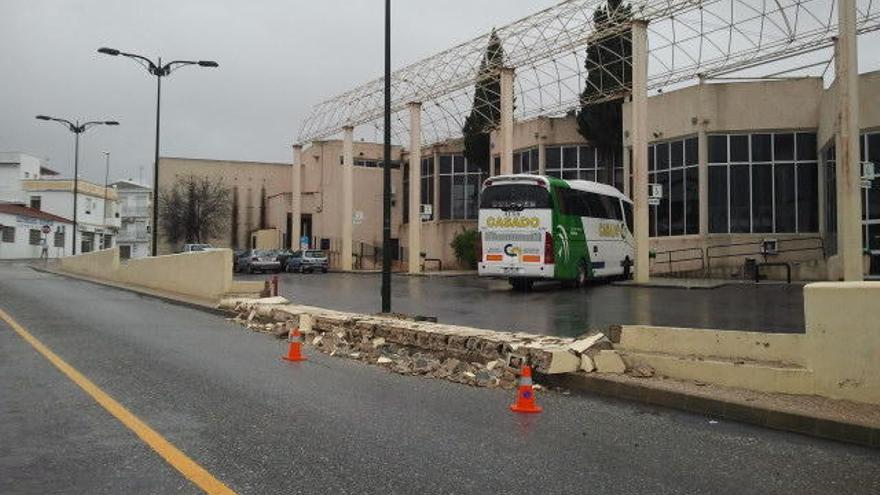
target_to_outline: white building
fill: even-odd
[[[129,180],[122,180],[112,184],[118,194],[121,223],[117,241],[122,259],[150,256],[152,199],[152,188]]]
[[[43,167],[40,159],[21,153],[0,153],[0,201],[27,207],[66,219],[73,219],[73,203],[74,181],[70,179],[58,179],[56,173]],[[116,189],[108,188],[80,179],[78,182],[76,252],[80,253],[113,247],[116,235],[121,223],[118,210]],[[73,254],[72,245],[63,255]],[[73,237],[72,230],[69,237]]]
[[[44,243],[48,248],[48,257],[57,259],[72,251],[72,238],[69,234],[72,230],[72,221],[55,215],[19,204],[7,203],[0,203],[0,259],[22,259],[39,258],[42,253],[42,247]]]

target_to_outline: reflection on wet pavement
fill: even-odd
[[[523,331],[573,337],[590,329],[605,329],[612,324],[637,324],[792,333],[803,332],[803,287],[799,285],[731,285],[715,289],[697,290],[632,287],[597,284],[581,289],[563,289],[556,283],[537,285],[531,293],[513,292],[506,281],[472,276],[438,277],[417,277],[394,275],[392,285],[392,311],[401,313],[436,316],[440,322],[509,331]],[[376,274],[282,274],[280,278],[281,294],[296,303],[360,313],[377,313],[380,309],[380,276]],[[242,279],[264,279],[264,276],[241,276]]]

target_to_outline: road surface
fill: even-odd
[[[310,352],[311,361],[298,365],[279,360],[285,344],[266,335],[249,332],[217,315],[102,286],[33,271],[20,265],[0,263],[0,308],[60,358],[226,487],[242,494],[323,493],[672,493],[853,494],[880,492],[880,455],[869,449],[728,422],[614,400],[546,392],[538,394],[544,414],[524,417],[507,411],[512,392],[471,388],[449,382],[397,375],[360,363]],[[6,322],[0,321],[0,494],[87,493],[200,493],[177,465],[168,462],[51,363]]]
[[[589,330],[604,330],[615,324],[649,324],[666,326],[768,332],[802,333],[804,329],[802,285],[761,284],[741,284],[712,289],[692,289],[629,287],[599,283],[580,290],[563,289],[557,284],[543,284],[530,293],[513,292],[506,281],[468,276],[442,277],[416,277],[395,274],[392,279],[392,311],[404,313],[437,316],[440,322],[507,331],[520,331],[573,337]],[[321,274],[293,274],[281,273],[281,295],[300,303],[359,313],[375,313],[380,311],[380,274],[335,273]],[[271,275],[235,275],[244,280],[265,279]]]

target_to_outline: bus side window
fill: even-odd
[[[607,211],[607,207],[601,196],[595,193],[586,193],[586,201],[589,206],[590,216],[594,218],[609,218],[609,212]]]

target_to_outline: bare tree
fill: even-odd
[[[231,191],[221,178],[214,180],[202,176],[190,175],[179,179],[171,190],[161,193],[159,202],[160,214],[160,224],[168,241],[173,244],[183,243],[201,243],[213,238],[222,237],[229,221]]]

